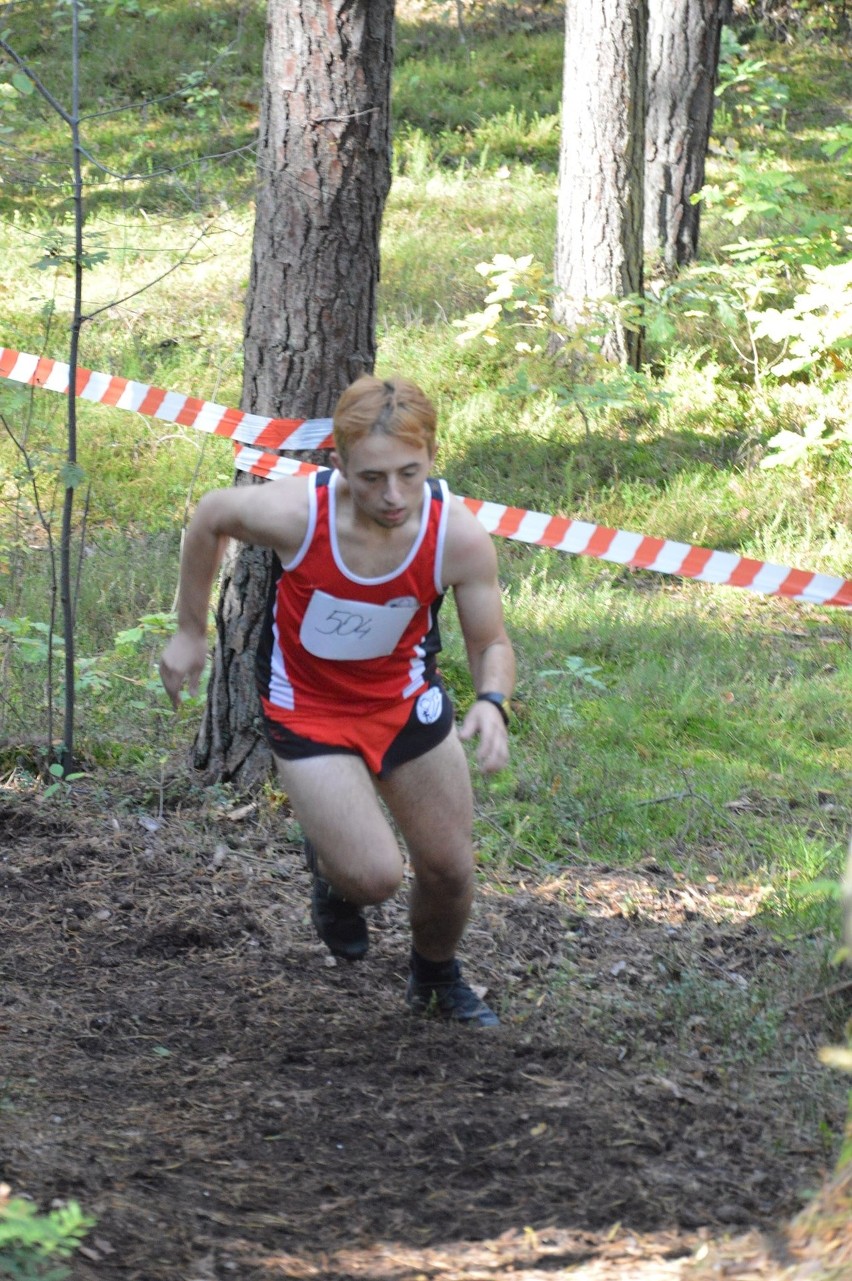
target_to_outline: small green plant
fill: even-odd
[[[220,105],[220,93],[219,89],[207,82],[207,72],[201,68],[180,74],[179,80],[181,85],[180,92],[189,110],[193,112],[200,121],[204,121],[213,113],[218,112]]]
[[[802,271],[808,283],[805,289],[795,297],[791,306],[783,310],[768,308],[753,316],[755,340],[765,339],[780,346],[781,350],[777,359],[768,364],[768,372],[779,378],[810,373],[819,365],[827,361],[832,363],[835,372],[845,372],[843,357],[852,350],[852,258],[844,263],[820,269],[804,264]]]
[[[541,687],[540,701],[555,715],[561,727],[574,728],[578,725],[577,696],[592,692],[608,692],[608,687],[597,677],[602,668],[587,663],[583,657],[576,655],[566,655],[559,668],[546,668],[536,674]]]
[[[788,87],[768,70],[768,60],[751,57],[749,47],[740,44],[730,27],[722,27],[718,82],[715,93],[719,100],[715,123],[718,128],[750,126],[762,129],[777,121],[783,129],[789,94]]]
[[[514,353],[535,361],[536,381],[524,364],[517,369],[511,383],[500,390],[509,397],[524,398],[547,392],[559,409],[574,410],[582,420],[588,438],[593,424],[610,411],[640,411],[667,397],[652,385],[645,373],[615,365],[601,353],[604,336],[611,330],[615,313],[626,329],[637,330],[643,325],[643,301],[635,297],[590,299],[585,320],[568,331],[556,323],[552,313],[552,285],[541,264],[530,254],[517,258],[498,253],[490,263],[479,263],[475,270],[493,285],[482,312],[470,313],[453,324],[462,331],[455,339],[460,346],[479,340],[496,349],[511,347]]]
[[[70,794],[73,783],[86,776],[83,771],[74,771],[64,774],[62,765],[54,761],[48,768],[48,774],[52,780],[46,788],[43,794],[45,800],[59,794],[66,799]]]
[[[45,1214],[40,1214],[32,1203],[20,1197],[12,1197],[10,1187],[0,1183],[0,1278],[7,1278],[11,1281],[60,1281],[70,1275],[69,1269],[54,1260],[69,1258],[96,1221],[83,1213],[78,1204],[72,1201]]]
[[[597,691],[606,691],[608,687],[596,677],[601,670],[600,666],[590,665],[581,657],[574,655],[567,655],[564,661],[564,667],[544,670],[538,673],[539,679],[544,680],[559,678],[564,678],[580,686],[586,686]]]
[[[731,169],[731,176],[723,183],[706,185],[694,200],[703,200],[707,208],[717,208],[720,217],[737,228],[751,217],[760,218],[776,217],[789,213],[793,207],[796,198],[807,194],[807,186],[789,172],[777,166],[765,166],[761,153],[743,152]]]
[[[31,96],[34,92],[32,82],[23,72],[17,71],[10,76],[8,80],[0,80],[0,135],[12,133],[14,129],[14,122],[22,98]]]
[[[852,426],[848,423],[834,423],[829,421],[825,414],[818,414],[807,423],[802,434],[784,429],[772,437],[767,444],[772,452],[760,461],[761,468],[784,467],[797,467],[817,456],[826,456],[843,447],[852,447]]]
[[[821,150],[828,158],[835,158],[845,151],[852,149],[852,124],[844,122],[833,127],[831,131],[832,136],[821,145]]]
[[[33,269],[41,271],[54,271],[62,268],[73,269],[78,260],[74,246],[74,234],[72,229],[59,226],[51,229],[41,240],[41,256],[29,264]],[[88,238],[90,244],[96,247],[85,249],[79,259],[80,266],[87,270],[106,263],[109,258],[109,250],[97,246],[105,243],[104,237],[99,234]]]
[[[0,646],[5,641],[7,645],[14,648],[21,661],[28,664],[44,663],[49,657],[51,628],[48,624],[31,620],[27,617],[12,617],[0,619]]]
[[[149,726],[161,716],[162,687],[152,665],[154,655],[175,626],[175,615],[168,610],[143,615],[134,626],[122,629],[114,636],[112,646],[96,654],[75,654],[75,688],[83,700],[92,724],[100,723],[104,716],[120,707],[133,718],[138,727]],[[51,691],[54,700],[63,694],[64,641],[47,623],[32,620],[24,615],[0,619],[0,694],[35,700],[45,695],[45,684],[38,669],[50,667],[57,675]],[[62,766],[50,767],[51,780],[45,792],[46,798],[59,793],[67,795],[68,785],[81,775],[63,773]],[[51,700],[46,698],[47,711],[52,705]]]
[[[113,640],[116,653],[137,653],[146,643],[158,643],[173,633],[176,628],[176,615],[169,610],[143,615],[135,626],[118,632]]]
[[[486,295],[484,311],[469,314],[452,324],[461,331],[456,340],[461,346],[478,339],[495,348],[500,342],[498,325],[508,322],[513,337],[515,350],[522,353],[541,352],[552,326],[549,297],[550,287],[542,266],[529,254],[517,258],[498,252],[490,262],[480,262],[474,269],[491,284],[491,291]]]

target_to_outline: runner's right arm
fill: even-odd
[[[285,564],[301,544],[307,526],[308,510],[308,488],[306,479],[293,477],[261,485],[241,485],[208,492],[201,499],[187,529],[182,553],[178,602],[178,629],[163,651],[159,669],[162,682],[175,708],[179,707],[182,689],[185,684],[190,695],[196,695],[207,658],[207,622],[211,589],[230,538],[275,549]]]

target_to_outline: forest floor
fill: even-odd
[[[402,1003],[408,944],[404,894],[371,914],[371,953],[360,965],[336,965],[312,933],[307,908],[308,881],[291,828],[265,804],[237,806],[178,783],[164,811],[117,775],[45,803],[8,785],[0,793],[0,1178],[42,1207],[73,1198],[98,1221],[71,1265],[74,1281],[275,1281],[279,1278],[387,1281],[598,1281],[664,1278],[847,1278],[852,1276],[852,1181],[829,1177],[844,1113],[844,1092],[816,1062],[816,1048],[831,1037],[820,995],[790,1003],[783,1050],[751,1067],[709,1041],[699,1017],[686,1029],[661,1016],[660,986],[681,972],[755,986],[785,962],[785,945],[755,921],[753,896],[688,882],[653,864],[631,872],[586,866],[485,878],[464,947],[466,974],[502,1013],[500,1029],[479,1032],[413,1019]]]

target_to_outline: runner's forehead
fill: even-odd
[[[356,473],[371,472],[387,473],[401,471],[408,467],[427,465],[431,462],[432,456],[426,445],[415,445],[382,433],[373,433],[353,443],[348,450],[347,469]]]

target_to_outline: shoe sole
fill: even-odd
[[[409,1003],[408,1010],[411,1017],[438,1023],[445,1026],[466,1027],[475,1027],[483,1031],[501,1027],[500,1019],[494,1014],[493,1020],[483,1021],[480,1015],[465,1019],[446,1015],[426,1009],[412,1007]]]
[[[412,998],[407,988],[405,999],[409,1011],[414,1017],[424,1018],[450,1025],[467,1026],[474,1026],[484,1029],[501,1026],[499,1018],[484,1002],[480,1002],[480,1008],[466,1017],[461,1017],[453,1012],[442,1009],[435,996],[426,1002],[418,997]]]

